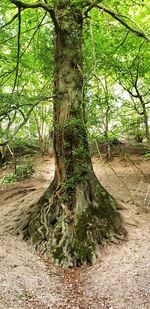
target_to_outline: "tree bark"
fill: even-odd
[[[146,106],[142,97],[142,96],[139,91],[137,86],[135,86],[135,88],[136,92],[141,104],[143,111],[143,116],[145,128],[145,133],[147,141],[147,145],[150,146],[150,134],[148,121],[148,117],[147,113]]]
[[[147,145],[150,146],[150,134],[148,121],[148,117],[146,107],[144,101],[143,103],[143,98],[142,101],[140,97],[140,99],[142,106],[143,110],[143,114],[145,129],[145,133],[147,141]]]
[[[118,234],[124,235],[125,231],[122,225],[122,220],[120,215],[116,209],[117,205],[116,201],[112,198],[100,184],[93,171],[88,144],[84,117],[83,96],[82,39],[82,15],[79,8],[71,9],[64,1],[60,1],[56,9],[56,15],[58,24],[55,28],[55,60],[54,83],[54,122],[53,141],[55,160],[55,175],[52,183],[38,202],[29,223],[24,228],[24,236],[32,240],[35,245],[52,256],[58,264],[68,266],[79,265],[83,263],[91,263],[94,259],[99,247],[103,240],[110,239],[113,235]]]

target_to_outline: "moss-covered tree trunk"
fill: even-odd
[[[82,16],[79,8],[73,9],[66,5],[67,1],[59,1],[59,5],[56,9],[56,15],[58,23],[55,28],[55,37],[56,41],[55,54],[54,91],[55,98],[54,103],[54,127],[53,136],[55,159],[55,174],[53,182],[39,201],[37,205],[36,215],[26,228],[25,233],[36,245],[45,250],[60,264],[70,266],[92,261],[99,246],[103,241],[103,239],[109,238],[113,235],[119,233],[123,234],[122,221],[120,216],[116,209],[116,203],[100,184],[93,171],[89,151],[84,118],[83,97],[83,79],[82,56]]]

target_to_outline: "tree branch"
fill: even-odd
[[[10,0],[11,2],[12,3],[18,7],[25,9],[31,8],[32,9],[41,8],[50,13],[50,15],[53,21],[56,28],[59,28],[58,21],[57,21],[53,7],[48,4],[46,0],[45,2],[39,1],[35,3],[24,3],[23,1],[15,0]]]
[[[20,50],[20,44],[21,28],[21,9],[22,8],[18,7],[18,40],[17,44],[18,48],[17,53],[17,59],[16,70],[16,74],[13,88],[12,93],[16,90],[15,89],[18,77],[19,70],[19,66]]]
[[[39,1],[35,3],[27,3],[17,0],[9,0],[18,7],[25,8],[23,9],[31,8],[35,9],[33,8],[42,8],[48,12],[50,12],[52,9],[53,8],[46,3],[41,2],[43,1]]]
[[[41,103],[42,99],[47,99],[45,100],[53,99],[54,97],[54,95],[51,96],[43,98],[41,98],[41,101],[39,97],[38,100],[35,104],[32,105],[30,109],[27,113],[28,114],[24,115],[23,120],[18,126],[13,133],[13,135],[8,139],[4,142],[0,142],[0,146],[4,146],[8,144],[16,135],[21,128],[26,124],[32,112],[37,105]],[[16,110],[18,111],[18,107]],[[21,112],[20,109],[19,112]]]
[[[114,54],[121,46],[123,46],[129,34],[129,32],[128,30],[125,36],[122,41],[121,43],[120,41],[120,43],[113,51]]]
[[[0,31],[4,28],[11,24],[18,16],[18,13],[14,15],[10,21],[9,21],[5,24],[0,27]]]
[[[86,1],[86,4],[83,5],[83,8],[87,8],[86,11],[85,10],[83,17],[84,15],[84,18],[88,17],[88,13],[95,7],[97,6],[97,4],[101,1],[93,1],[91,4],[91,1]]]
[[[41,26],[46,16],[47,12],[46,12],[42,18],[42,19],[36,27],[35,31],[34,32],[27,45],[23,51],[20,56],[20,60],[22,58],[26,51],[29,47],[37,32]]]
[[[100,10],[105,12],[112,16],[112,17],[118,21],[124,26],[137,36],[140,37],[141,37],[147,40],[148,41],[150,41],[150,40],[144,32],[133,28],[129,25],[121,18],[119,14],[113,11],[112,10],[105,7],[102,5],[98,4],[94,7],[96,7]]]
[[[37,32],[42,25],[44,19],[47,13],[48,12],[46,12],[43,17],[39,24],[35,27],[30,30],[37,28],[36,29],[33,34],[29,42],[26,47],[21,54],[20,56],[20,37],[21,21],[21,17],[18,13],[17,15],[19,19],[18,28],[18,44],[17,59],[17,63],[15,67],[9,72],[7,72],[3,73],[0,77],[3,77],[4,75],[3,81],[5,77],[5,75],[11,76],[14,71],[16,70],[16,73],[15,80],[12,93],[13,93],[15,89],[18,76],[19,63],[24,54],[30,45]],[[7,80],[2,83],[2,82],[0,83],[1,87],[9,78]],[[20,8],[18,8],[18,12],[20,9],[20,15],[21,13],[21,12]]]

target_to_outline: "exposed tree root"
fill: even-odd
[[[18,224],[18,228],[23,234],[25,239],[29,239],[35,247],[53,258],[56,263],[65,266],[73,266],[88,263],[93,263],[95,260],[99,250],[99,246],[105,241],[109,241],[117,235],[120,235],[122,239],[126,233],[123,227],[122,219],[119,213],[116,209],[117,205],[116,201],[102,188],[94,174],[93,174],[90,181],[86,180],[78,185],[76,188],[74,203],[74,207],[71,209],[67,204],[62,202],[62,195],[56,194],[55,181],[54,181],[36,205],[29,208],[29,210],[24,221],[19,228],[19,221]]]
[[[3,231],[12,233],[16,235],[20,234],[25,239],[29,241],[36,249],[41,251],[54,259],[56,263],[65,266],[71,266],[89,263],[93,263],[99,253],[100,246],[106,241],[114,242],[118,235],[122,238],[126,233],[123,227],[121,216],[117,210],[118,206],[117,202],[108,194],[98,181],[93,172],[76,186],[74,198],[72,202],[72,207],[63,200],[65,193],[61,186],[57,187],[55,179],[41,197],[37,200],[40,194],[40,191],[31,191],[29,187],[28,204],[26,199],[20,199],[21,190],[13,205],[11,205],[11,209],[3,208],[2,217],[2,221],[0,218],[0,225]]]

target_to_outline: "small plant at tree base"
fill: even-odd
[[[29,164],[23,165],[18,165],[16,168],[16,172],[14,172],[10,174],[6,175],[1,179],[0,184],[1,185],[3,186],[15,183],[15,182],[20,181],[24,179],[29,178],[35,171],[31,162],[31,161],[27,163]]]
[[[34,173],[34,169],[32,165],[29,165],[25,166],[21,165],[16,168],[16,173],[17,179],[18,181],[22,180],[26,178],[28,178]]]
[[[5,175],[0,181],[0,185],[3,186],[4,186],[15,183],[17,181],[17,177],[15,173],[10,173],[12,174]]]
[[[150,150],[146,151],[143,155],[145,157],[150,158]]]

